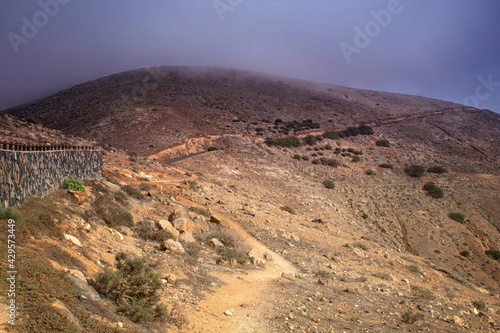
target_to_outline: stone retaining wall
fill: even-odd
[[[12,206],[21,204],[30,197],[35,196],[44,197],[60,186],[65,179],[96,179],[102,177],[102,163],[101,152],[90,147],[71,147],[72,149],[65,147],[56,147],[28,146],[5,146],[1,144],[0,149],[0,206]],[[18,148],[21,151],[8,150],[8,149]]]

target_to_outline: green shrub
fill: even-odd
[[[336,161],[338,160],[323,157],[319,159],[319,160],[322,165],[325,165],[336,168],[337,167],[340,165],[340,162]]]
[[[372,127],[364,124],[360,126],[359,127],[359,131],[361,135],[370,135],[374,134],[374,131]]]
[[[469,257],[471,253],[469,251],[465,250],[461,252],[460,251],[460,255],[464,257]]]
[[[316,144],[318,140],[316,136],[310,135],[309,135],[304,138],[304,142],[309,145],[312,146]]]
[[[331,145],[329,144],[328,144],[324,146],[324,149],[327,150],[332,150],[333,149]]]
[[[448,217],[460,223],[464,223],[465,219],[465,216],[462,214],[458,212],[452,212],[450,213],[449,213]]]
[[[218,149],[218,148],[211,146],[209,147],[208,147],[207,151],[211,152],[212,151],[217,151]]]
[[[22,215],[17,209],[12,207],[2,208],[0,206],[0,219],[4,219],[6,220],[13,219],[14,221],[18,221],[22,220]]]
[[[301,145],[301,140],[295,137],[285,137],[287,138],[282,138],[275,141],[275,144],[282,147],[287,148],[296,147],[300,147]]]
[[[362,216],[363,219],[367,219],[368,218],[368,214],[367,213],[363,213]]]
[[[424,174],[425,170],[422,166],[416,165],[411,165],[406,168],[405,171],[406,174],[412,177],[420,177]]]
[[[360,156],[356,155],[352,157],[351,161],[354,162],[359,162],[361,160]]]
[[[371,169],[369,169],[365,171],[365,174],[370,175],[374,175],[375,173],[375,171]]]
[[[427,182],[423,187],[423,188],[431,197],[436,198],[441,198],[445,195],[444,194],[443,190],[435,185],[435,183],[431,182]]]
[[[307,161],[310,159],[309,156],[305,155],[303,157],[302,155],[302,160]]]
[[[129,317],[134,322],[146,322],[158,319],[165,315],[165,310],[163,306],[158,304],[159,298],[158,292],[161,288],[162,284],[160,279],[151,267],[146,264],[144,258],[131,258],[123,253],[116,254],[115,263],[116,271],[112,271],[107,269],[97,275],[96,280],[92,282],[97,291],[113,301],[119,308],[119,310]]]
[[[85,192],[85,188],[82,181],[77,180],[73,179],[67,179],[63,182],[62,186],[64,189],[68,189],[74,191],[76,191]]]
[[[130,185],[125,185],[121,187],[122,190],[131,197],[141,200],[145,199],[145,198],[141,191],[134,187]]]
[[[318,159],[314,159],[313,158],[312,163],[317,165],[321,164],[321,161]]]
[[[393,165],[391,165],[393,164],[383,163],[378,166],[382,168],[393,169]]]
[[[301,155],[297,154],[296,154],[292,157],[297,160],[301,160],[302,159]]]
[[[385,147],[390,147],[390,143],[389,141],[385,139],[380,139],[382,140],[378,140],[374,143],[376,143],[376,146]]]
[[[324,186],[329,189],[333,189],[335,188],[335,184],[333,180],[325,180],[323,183]]]
[[[336,140],[340,138],[340,136],[338,132],[332,131],[328,131],[330,132],[325,132],[323,135],[324,138],[328,138],[334,140]]]
[[[427,172],[441,174],[446,173],[449,171],[443,167],[439,166],[432,166],[427,169]]]
[[[495,260],[499,260],[500,258],[500,251],[496,250],[489,249],[491,250],[486,250],[485,253],[487,255],[490,257]]]

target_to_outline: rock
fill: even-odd
[[[212,215],[210,219],[210,222],[217,224],[221,224],[222,220],[219,218],[213,215]]]
[[[294,281],[295,279],[295,273],[293,272],[283,272],[281,273],[281,277],[282,277],[291,281]]]
[[[77,330],[83,332],[83,328],[80,325],[78,320],[72,313],[65,305],[63,302],[56,298],[55,298],[51,305],[58,312],[64,317],[65,317],[67,321],[73,325]]]
[[[321,322],[319,321],[321,320],[317,317],[313,317],[311,318],[312,320],[313,321],[317,323]]]
[[[180,232],[167,220],[161,220],[158,222],[158,226],[163,230],[165,230],[170,233],[175,241],[178,241]]]
[[[166,277],[166,281],[170,284],[175,284],[177,280],[177,276],[173,275],[174,274],[170,274]]]
[[[97,302],[101,301],[101,299],[99,295],[95,290],[93,287],[89,286],[82,272],[81,272],[77,270],[70,270],[68,274],[67,275],[75,284],[80,294],[93,301]]]
[[[124,327],[124,323],[122,322],[118,322],[117,325],[118,327],[123,328]]]
[[[84,231],[89,232],[90,232],[91,228],[91,226],[88,222],[83,228]]]
[[[251,249],[248,254],[249,257],[252,264],[263,267],[266,265],[266,260],[267,256],[266,253],[260,250],[255,249]]]
[[[217,239],[216,238],[212,238],[208,243],[208,245],[212,247],[212,248],[223,247],[224,247],[224,244]]]
[[[73,191],[68,189],[68,193],[70,193],[76,200],[79,205],[82,205],[84,202],[86,198],[86,194],[85,192],[77,191]]]
[[[143,251],[148,253],[151,252],[152,248],[149,244],[147,244],[143,247]]]
[[[230,310],[226,310],[228,311],[225,311],[225,315],[230,316],[234,316],[234,312]]]
[[[230,265],[233,267],[236,267],[238,263],[236,259],[232,258],[230,261]]]
[[[169,216],[169,220],[175,229],[176,229],[180,232],[184,232],[190,229],[193,233],[198,231],[199,227],[197,225],[191,218],[183,207],[179,207]]]
[[[147,196],[152,197],[156,196],[156,191],[154,190],[149,190],[147,194]]]
[[[196,241],[191,231],[189,230],[186,231],[179,235],[179,241],[186,243],[195,243]]]
[[[219,199],[218,204],[224,205],[227,203],[225,201],[221,200],[220,201]]]
[[[65,234],[65,238],[68,240],[69,240],[76,245],[80,247],[84,247],[83,246],[79,240],[74,236],[67,234]]]
[[[180,253],[184,253],[185,251],[181,243],[178,242],[173,240],[174,239],[169,239],[165,241],[164,241],[161,246],[162,249]]]
[[[119,230],[123,235],[127,236],[131,236],[133,235],[133,231],[129,228],[124,226],[121,226],[120,225]]]
[[[317,284],[319,284],[325,286],[328,284],[320,277],[317,282]]]

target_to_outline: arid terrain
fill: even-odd
[[[122,73],[74,87],[10,114],[32,119],[30,123],[8,118],[9,126],[0,127],[2,141],[46,139],[47,143],[81,137],[103,147],[104,179],[86,181],[86,198],[80,203],[63,189],[46,198],[30,200],[18,209],[24,218],[17,224],[21,241],[19,279],[21,304],[18,331],[113,332],[493,332],[500,330],[500,263],[493,253],[500,251],[500,116],[491,112],[426,98],[346,88],[235,70],[163,67]],[[107,269],[115,272],[122,254],[141,259],[161,280],[157,302],[166,306],[160,319],[149,320],[138,310],[132,316],[103,285],[101,273]],[[424,167],[417,177],[408,170],[412,165]],[[194,153],[203,153],[180,160],[171,159]],[[45,129],[33,121],[63,132]],[[358,134],[361,125],[371,129]]]

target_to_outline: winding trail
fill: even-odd
[[[252,248],[265,252],[270,259],[265,267],[242,271],[233,268],[221,273],[216,277],[224,282],[224,285],[213,293],[207,294],[205,299],[199,303],[199,311],[192,316],[189,320],[192,325],[191,332],[204,332],[213,333],[228,332],[241,333],[253,332],[257,333],[267,331],[268,327],[264,327],[263,317],[272,307],[276,295],[273,291],[273,284],[279,280],[282,272],[297,272],[296,267],[280,255],[271,250],[248,233],[238,222],[218,211],[211,209],[212,214],[226,224],[241,237]],[[181,196],[180,201],[186,204],[202,208],[206,207]],[[231,311],[232,315],[226,315],[226,311]]]

